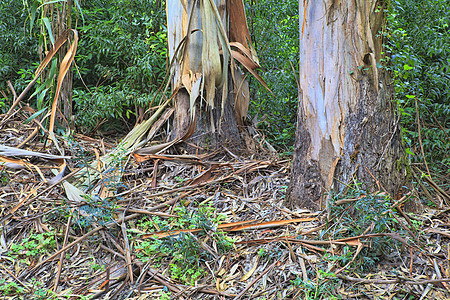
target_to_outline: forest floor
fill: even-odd
[[[56,148],[37,136],[25,141],[35,130],[36,124],[23,122],[30,116],[18,113],[0,126],[0,297],[4,299],[450,299],[450,254],[449,185],[448,178],[436,176],[436,182],[424,180],[396,200],[381,192],[368,194],[354,184],[340,194],[329,197],[330,211],[313,211],[283,206],[289,179],[289,160],[275,154],[266,158],[242,157],[226,149],[200,155],[141,154],[117,155],[105,170],[101,172],[101,158],[118,144],[113,140],[94,139],[77,134],[59,140],[59,147],[66,157],[43,155],[57,152]],[[424,205],[417,213],[406,213],[401,207],[410,199],[420,200]],[[81,190],[79,171],[88,167],[95,174]],[[98,162],[97,166],[86,167],[92,162]]]

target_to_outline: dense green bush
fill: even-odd
[[[164,26],[165,14],[161,1],[145,0],[129,0],[120,2],[112,1],[94,1],[83,4],[83,10],[84,20],[79,28],[80,38],[76,60],[80,70],[80,74],[76,74],[74,85],[74,100],[77,113],[76,123],[80,128],[89,129],[94,128],[104,120],[113,120],[128,119],[133,115],[135,106],[144,106],[150,103],[162,82],[165,71],[166,61],[166,30]],[[81,77],[89,88],[87,92],[81,82]],[[94,106],[99,108],[91,111]]]
[[[281,1],[271,0],[264,0],[258,1],[246,0],[246,9],[249,26],[253,41],[256,47],[262,69],[259,73],[266,82],[275,95],[275,97],[271,94],[255,80],[251,79],[251,92],[250,115],[258,117],[258,121],[262,120],[259,126],[272,144],[282,150],[291,150],[295,137],[295,127],[297,115],[298,92],[295,72],[298,70],[299,52],[298,0]]]
[[[448,136],[450,136],[450,57],[450,1],[444,0],[425,1],[409,0],[393,0],[390,4],[388,19],[387,37],[388,41],[386,48],[390,57],[389,65],[393,74],[396,96],[402,116],[402,123],[404,140],[414,155],[414,160],[421,161],[422,157],[418,137],[417,113],[419,115],[422,141],[427,162],[435,168],[448,172],[450,168],[450,142]]]
[[[145,0],[103,1],[95,0],[81,3],[81,10],[73,8],[72,18],[80,37],[75,61],[77,66],[74,70],[73,97],[77,126],[84,131],[90,131],[102,122],[113,126],[115,122],[103,122],[107,120],[131,119],[136,106],[145,106],[152,101],[163,79],[166,65],[166,35],[164,1]],[[39,27],[39,8],[32,32],[29,26],[33,1],[24,1],[9,0],[0,2],[0,15],[3,21],[0,25],[0,33],[2,40],[0,47],[0,90],[7,91],[6,81],[11,80],[17,92],[21,92],[32,78],[36,66],[39,62],[38,49],[43,40]],[[50,102],[54,84],[43,87],[39,80],[34,89],[41,91],[31,98],[30,104],[38,109]],[[9,103],[5,104],[1,109],[4,111]],[[46,91],[45,98],[41,92]]]
[[[7,86],[7,81],[11,81],[15,87],[16,91],[19,92],[26,86],[25,81],[31,78],[31,71],[28,75],[24,75],[22,80],[22,74],[26,73],[36,62],[39,62],[38,49],[38,44],[35,37],[31,36],[29,30],[29,26],[24,26],[27,16],[27,12],[24,8],[22,1],[12,0],[2,0],[0,3],[0,16],[2,21],[0,23],[0,35],[1,39],[0,46],[0,90],[9,93]],[[0,105],[0,113],[6,109],[6,105],[10,105],[12,103],[5,103],[5,106]],[[1,100],[4,95],[0,95],[0,102],[7,100],[5,99]]]

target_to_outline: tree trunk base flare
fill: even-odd
[[[338,194],[351,184],[369,193],[377,191],[397,194],[406,180],[406,158],[402,145],[396,104],[391,101],[393,89],[389,82],[389,76],[382,64],[382,39],[383,11],[384,1],[352,0],[342,1],[300,1],[299,6],[300,18],[303,22],[300,27],[300,41],[299,103],[297,128],[291,179],[287,197],[288,205],[306,207],[312,209],[323,209],[327,204],[326,194]]]
[[[355,183],[361,184],[360,188],[368,193],[378,191],[397,195],[401,189],[407,177],[406,166],[406,158],[402,144],[399,124],[399,120],[395,115],[395,104],[384,95],[391,95],[385,89],[391,88],[380,84],[381,88],[377,93],[370,84],[370,76],[365,79],[360,81],[361,94],[356,110],[349,112],[345,121],[346,134],[344,141],[345,147],[341,149],[341,155],[328,162],[309,159],[297,159],[301,157],[308,157],[311,145],[310,133],[305,129],[301,111],[299,113],[292,171],[291,181],[288,191],[288,205],[306,207],[312,209],[323,209],[326,203],[324,195],[331,192],[335,194],[340,192],[346,187]],[[328,158],[333,152],[331,143],[322,142],[321,149],[321,155]],[[330,170],[327,175],[324,170]]]
[[[240,131],[236,117],[233,102],[234,96],[233,92],[229,91],[223,112],[221,107],[222,105],[221,93],[216,93],[214,101],[214,108],[209,107],[205,102],[196,101],[196,129],[194,135],[190,138],[182,146],[187,153],[202,153],[212,149],[219,149],[223,146],[230,150],[237,151],[239,154],[247,149],[245,141],[242,137]],[[185,89],[180,89],[174,100],[175,109],[171,139],[182,137],[186,132],[191,122],[190,105],[189,95]]]

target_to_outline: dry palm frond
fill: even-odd
[[[199,97],[203,98],[204,91],[206,103],[213,108],[216,88],[222,88],[222,114],[228,94],[228,73],[230,67],[236,91],[242,84],[242,77],[236,80],[235,75],[236,66],[233,59],[237,59],[265,88],[269,89],[263,80],[255,71],[259,66],[259,61],[251,41],[245,16],[244,6],[242,0],[234,1],[229,8],[231,24],[228,24],[227,12],[219,12],[218,7],[222,8],[227,6],[224,1],[203,0],[192,0],[188,9],[185,1],[177,1],[167,4],[168,25],[174,37],[169,38],[169,48],[174,47],[179,37],[183,36],[182,42],[184,42],[179,59],[179,66],[175,65],[175,88],[185,87],[190,95],[190,106],[191,118],[195,113],[195,103]],[[234,100],[239,104],[235,106],[237,118],[245,117],[248,109],[249,95],[245,93]],[[170,54],[172,58],[178,57],[174,54]],[[237,50],[231,50],[232,45]],[[231,39],[228,38],[228,32]]]

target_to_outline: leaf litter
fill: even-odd
[[[1,291],[5,299],[51,299],[78,299],[84,296],[97,299],[266,299],[328,299],[332,297],[350,299],[406,299],[449,299],[450,262],[448,206],[433,209],[426,206],[421,214],[405,214],[400,201],[389,200],[383,193],[368,195],[341,194],[334,204],[338,211],[320,212],[286,208],[283,203],[289,181],[289,161],[275,156],[255,158],[231,155],[229,149],[198,155],[133,150],[117,161],[114,168],[100,169],[100,154],[114,153],[115,140],[104,141],[77,135],[60,139],[64,156],[59,155],[54,146],[41,143],[38,135],[21,147],[16,147],[34,131],[33,124],[24,122],[33,113],[23,108],[4,123],[0,134],[1,146],[0,196],[1,214],[0,259]],[[375,210],[380,201],[388,202],[383,213],[366,223],[354,219],[367,217],[356,213],[368,198],[375,200],[367,210]],[[77,172],[97,161],[97,166],[89,167],[93,175],[88,187],[77,186]],[[377,232],[377,220],[390,223]],[[57,180],[50,180],[59,174]]]
[[[283,205],[289,183],[290,163],[271,151],[247,155],[237,155],[225,147],[216,151],[187,156],[173,148],[193,135],[195,125],[193,121],[185,135],[172,141],[146,146],[174,112],[169,101],[178,93],[176,88],[171,97],[163,102],[147,121],[140,123],[122,141],[106,137],[98,139],[77,134],[58,134],[53,131],[58,94],[54,100],[50,120],[49,130],[36,118],[45,111],[36,112],[29,106],[20,107],[20,101],[35,82],[35,79],[15,101],[8,113],[0,117],[0,293],[6,299],[340,299],[449,299],[450,262],[448,205],[449,190],[440,187],[430,177],[425,177],[426,184],[434,190],[428,191],[421,181],[417,180],[431,206],[426,206],[418,213],[406,214],[405,201],[422,198],[415,188],[394,200],[381,192],[366,194],[355,184],[339,194],[328,196],[329,208],[320,212],[288,208]],[[249,69],[257,67],[257,59],[244,37],[229,44],[243,53],[228,49],[232,56]],[[69,32],[64,32],[38,69],[37,75],[67,39]],[[76,40],[66,63],[68,67],[76,48]],[[260,138],[261,149],[271,147]],[[414,165],[413,174],[424,173]],[[244,104],[240,115],[245,115],[246,109]]]

